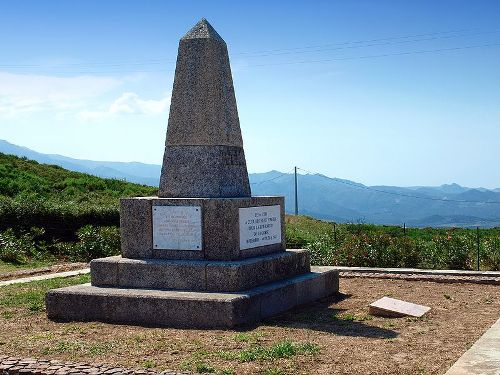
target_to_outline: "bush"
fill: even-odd
[[[328,234],[324,234],[319,236],[313,241],[308,243],[304,246],[299,246],[302,248],[304,247],[308,249],[310,253],[310,258],[311,264],[316,265],[330,265],[334,264],[334,254],[332,250],[334,247],[333,239]]]
[[[483,261],[483,265],[490,270],[499,271],[500,269],[500,237],[493,237],[488,239],[484,242]]]
[[[470,269],[470,257],[472,246],[470,239],[462,235],[454,235],[450,232],[445,236],[436,236],[434,240],[436,247],[441,259],[438,262],[446,266],[444,268],[453,269]]]
[[[41,228],[31,228],[29,232],[23,233],[16,235],[12,229],[7,229],[6,231],[0,232],[0,260],[13,263],[26,263],[29,258],[36,258],[40,256],[41,251],[40,246],[44,243],[37,244],[36,239],[44,234],[44,230]]]
[[[120,235],[118,227],[95,227],[91,225],[87,225],[80,229],[77,234],[80,241],[73,246],[69,245],[66,250],[71,252],[71,256],[73,260],[84,261],[89,261],[92,259],[120,254]]]

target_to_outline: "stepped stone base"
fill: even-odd
[[[219,291],[228,292],[246,290],[256,286],[280,280],[308,272],[310,271],[309,254],[306,250],[289,250],[284,252],[235,261],[203,261],[152,259],[131,259],[118,256],[93,260],[90,265],[91,269],[91,285],[96,286],[127,287],[133,288],[158,289],[189,290],[219,292]]]
[[[243,292],[221,293],[144,289],[98,287],[87,284],[51,290],[46,294],[46,307],[48,318],[69,321],[96,321],[153,326],[186,327],[191,328],[230,328],[238,325],[250,323],[281,313],[295,306],[304,304],[338,292],[338,272],[331,267],[311,267],[311,272],[276,282],[253,288]]]

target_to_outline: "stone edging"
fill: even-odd
[[[55,360],[38,360],[30,358],[19,358],[0,355],[0,375],[20,375],[22,374],[33,375],[99,375],[104,374],[109,375],[113,374],[118,375],[118,374],[165,375],[184,375],[190,373],[181,373],[170,371],[157,372],[152,370],[142,369],[130,369],[115,367],[99,364],[90,364],[84,363],[66,362]]]
[[[474,276],[454,274],[453,275],[445,274],[411,273],[413,272],[403,273],[392,273],[384,272],[384,270],[380,270],[369,272],[366,271],[360,272],[356,270],[349,271],[344,269],[339,271],[339,276],[345,278],[352,278],[359,277],[363,278],[386,279],[395,279],[411,281],[427,281],[443,283],[468,283],[481,284],[500,285],[500,275],[495,277],[493,276]]]
[[[58,264],[47,267],[31,269],[25,269],[2,273],[0,275],[0,280],[9,280],[29,277],[30,276],[37,276],[76,270],[87,268],[90,267],[88,263],[77,262],[79,263],[66,263]]]
[[[15,284],[28,283],[28,282],[46,280],[50,279],[68,277],[81,275],[90,273],[89,267],[84,269],[80,269],[72,271],[68,271],[57,273],[41,274],[43,275],[32,276],[24,278],[0,281],[0,286],[6,286]]]

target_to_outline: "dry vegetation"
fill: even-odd
[[[10,355],[116,364],[121,366],[213,372],[227,374],[443,374],[498,317],[500,306],[500,289],[496,286],[469,284],[446,284],[395,280],[353,279],[341,279],[342,296],[297,309],[256,326],[242,328],[236,331],[210,330],[185,330],[161,328],[148,328],[98,323],[58,323],[47,320],[43,306],[43,294],[46,289],[70,283],[87,282],[88,276],[0,288],[0,352]],[[373,317],[367,314],[367,305],[383,295],[387,295],[430,306],[432,311],[423,319],[400,318],[392,319]]]

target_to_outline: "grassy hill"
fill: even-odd
[[[119,221],[118,198],[123,197],[156,195],[156,188],[134,184],[114,179],[104,179],[81,173],[68,171],[58,166],[40,164],[34,161],[0,153],[0,249],[0,258],[21,262],[25,258],[37,258],[36,254],[63,257],[79,252],[73,258],[88,258],[92,251],[75,248],[72,244],[86,236],[88,240],[103,241],[103,235],[110,237],[112,232],[116,232]],[[119,248],[119,238],[113,240],[114,246]],[[97,242],[94,246],[101,246]]]

